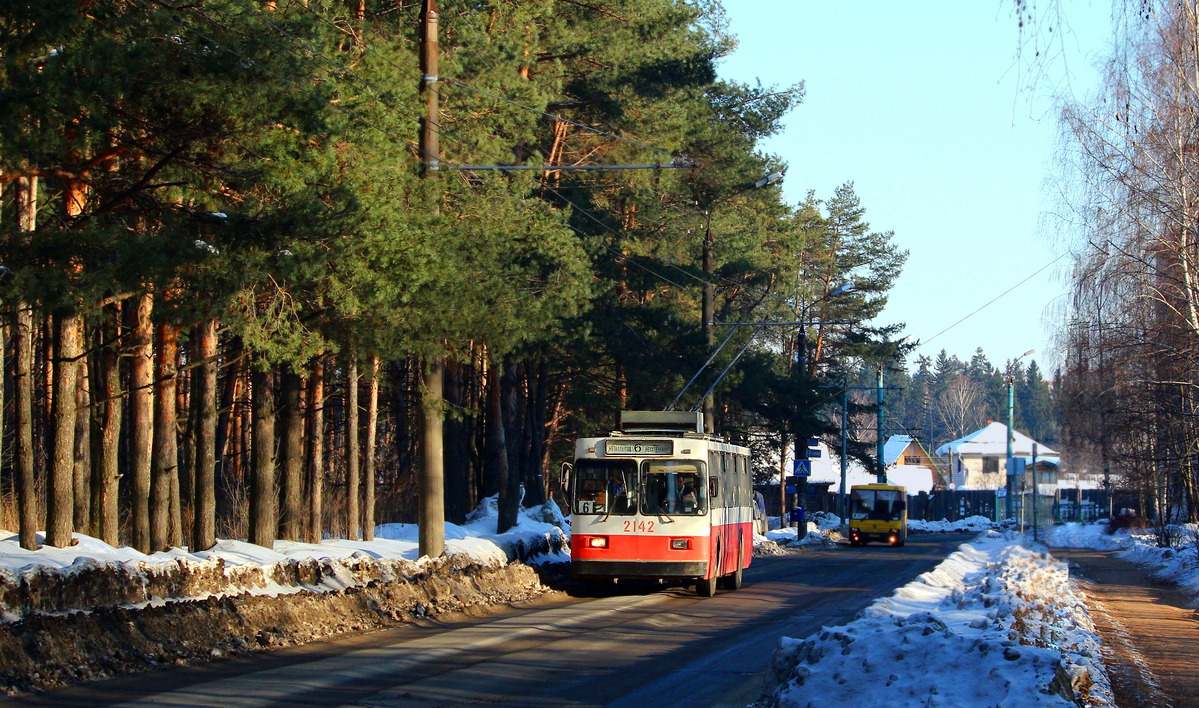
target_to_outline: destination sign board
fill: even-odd
[[[610,456],[625,455],[634,456],[669,455],[673,454],[673,441],[617,440],[607,440],[605,447],[605,453]]]

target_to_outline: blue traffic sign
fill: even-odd
[[[804,459],[796,459],[793,466],[795,476],[806,477],[811,475],[811,464],[810,460]]]

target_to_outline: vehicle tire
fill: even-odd
[[[745,577],[745,569],[741,568],[740,561],[736,569],[728,575],[724,577],[724,589],[731,590],[741,589],[741,582],[743,577]]]
[[[717,570],[714,570],[711,577],[706,579],[697,579],[695,584],[697,596],[706,597],[712,597],[716,592],[719,579],[718,571],[720,559],[720,549],[719,544],[716,549],[715,557],[717,565]]]
[[[738,567],[734,572],[722,578],[725,589],[732,591],[736,591],[741,587],[743,580],[743,569],[740,564],[742,555],[742,548],[739,546],[738,561]]]

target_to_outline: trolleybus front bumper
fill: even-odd
[[[644,561],[588,560],[576,559],[572,561],[573,573],[576,577],[672,578],[685,579],[703,578],[706,574],[708,563],[703,561]]]

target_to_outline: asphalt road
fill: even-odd
[[[222,708],[308,706],[424,707],[429,706],[745,706],[759,697],[770,655],[780,636],[805,637],[825,625],[842,625],[873,600],[931,568],[971,535],[912,536],[904,548],[866,547],[805,550],[792,555],[755,559],[740,590],[700,599],[690,587],[624,586],[589,597],[564,597],[486,617],[401,628],[200,666],[168,669],[91,684],[16,701],[23,705],[124,706],[216,706]]]

